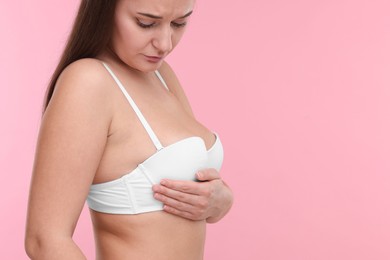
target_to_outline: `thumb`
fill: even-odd
[[[218,179],[220,179],[220,177],[219,173],[216,169],[212,168],[208,168],[200,171],[196,173],[196,176],[199,181],[210,181]]]

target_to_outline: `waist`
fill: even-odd
[[[91,214],[94,225],[96,244],[97,259],[174,259],[202,260],[206,229],[206,225],[205,221],[193,221],[172,215],[162,211],[153,212],[136,215],[119,215],[99,213],[91,210]]]

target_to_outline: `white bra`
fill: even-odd
[[[208,151],[202,137],[194,136],[183,139],[167,146],[163,147],[159,140],[142,114],[133,100],[127,92],[119,80],[107,65],[102,63],[111,75],[125,96],[141,122],[154,144],[157,150],[154,154],[138,165],[135,169],[119,178],[111,181],[91,185],[87,200],[88,206],[95,211],[114,214],[136,214],[162,210],[164,205],[160,202],[153,198],[152,186],[159,183],[163,179],[186,180],[196,181],[195,173],[206,168],[214,168],[219,171],[221,167],[223,159],[223,148],[220,139],[215,133],[216,141]],[[165,87],[169,90],[166,84],[157,70],[155,72],[157,76]]]

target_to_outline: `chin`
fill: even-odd
[[[141,72],[147,73],[148,72],[154,72],[154,71],[159,69],[163,63],[163,60],[160,61],[155,63],[148,62],[144,62],[141,64],[134,64],[134,66],[131,66],[132,68],[137,70]]]

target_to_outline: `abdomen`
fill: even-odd
[[[118,215],[99,213],[91,210],[91,215],[94,226],[96,249],[96,258],[114,260],[132,259],[169,260],[199,260],[203,259],[203,255],[206,229],[206,225],[205,221],[193,221],[172,215],[162,211],[153,212],[135,215]]]

